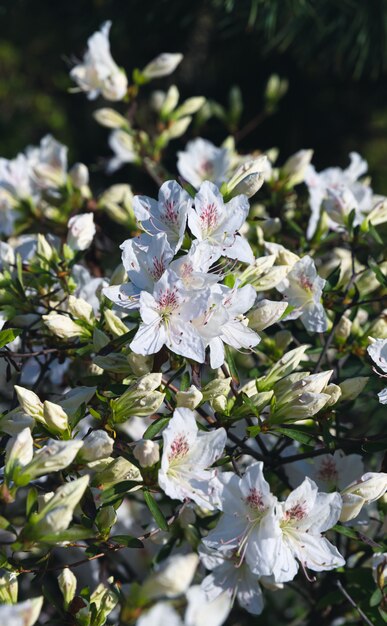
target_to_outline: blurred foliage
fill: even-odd
[[[231,85],[239,85],[243,98],[242,127],[261,111],[265,83],[273,71],[289,80],[289,90],[275,115],[265,120],[240,142],[239,150],[246,151],[259,145],[263,150],[277,145],[281,150],[281,161],[301,147],[316,149],[314,161],[318,167],[347,164],[349,150],[360,151],[369,162],[374,185],[381,193],[387,193],[384,168],[387,157],[387,46],[387,0],[341,0],[204,0],[160,0],[156,2],[137,0],[79,0],[75,3],[45,0],[1,0],[0,6],[0,155],[10,158],[29,144],[38,142],[43,134],[51,132],[70,147],[70,159],[92,163],[94,154],[109,156],[105,133],[93,120],[91,114],[95,107],[82,94],[74,95],[67,92],[71,84],[68,73],[74,59],[82,56],[89,36],[107,19],[113,20],[111,39],[114,58],[130,72],[135,67],[142,67],[161,50],[184,52],[185,58],[174,78],[184,97],[203,94],[226,105]],[[224,126],[212,119],[204,130],[209,138],[217,144],[225,138]],[[143,181],[128,168],[118,179],[127,178],[141,187]],[[94,164],[94,177],[103,183],[104,161]],[[164,89],[167,80],[159,83]]]

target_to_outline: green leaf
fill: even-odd
[[[191,381],[190,375],[189,371],[185,371],[181,378],[180,385],[180,391],[185,391],[190,387]]]
[[[141,485],[138,481],[125,480],[109,488],[102,492],[101,497],[101,501],[103,505],[111,504],[123,498],[123,496],[127,493],[132,489]]]
[[[291,428],[280,427],[276,427],[271,431],[274,433],[279,433],[284,435],[303,444],[311,447],[315,447],[317,439],[315,435],[312,434],[305,431],[300,430]]]
[[[11,342],[17,337],[21,334],[22,330],[20,329],[9,328],[0,331],[0,348],[4,347],[6,345]]]
[[[240,381],[238,373],[232,353],[232,350],[228,347],[230,346],[225,345],[225,348],[226,360],[229,370],[234,382],[235,382],[238,386]]]
[[[370,599],[370,605],[371,607],[378,606],[381,602],[383,598],[383,595],[381,589],[377,588],[372,595]]]
[[[332,530],[349,538],[359,541],[359,538],[357,532],[353,529],[352,528],[340,525],[335,525],[332,529]]]
[[[140,549],[144,547],[142,541],[136,538],[129,535],[112,535],[114,536],[110,536],[109,540],[121,545],[131,548],[133,548]]]
[[[144,490],[143,493],[145,502],[147,505],[151,513],[157,524],[161,530],[168,531],[169,527],[166,520],[157,503],[152,494],[148,490]]]
[[[28,493],[26,503],[26,512],[27,518],[33,513],[37,511],[38,507],[38,493],[35,487],[31,487]]]
[[[170,420],[170,417],[161,417],[156,420],[148,427],[143,435],[143,439],[152,439],[161,430],[167,425]]]
[[[39,541],[45,543],[56,544],[63,541],[77,541],[83,539],[89,539],[94,537],[95,533],[93,530],[84,528],[84,527],[78,525],[74,525],[66,530],[56,533],[49,534],[39,537]]]

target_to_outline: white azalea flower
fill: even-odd
[[[150,600],[164,597],[173,598],[185,593],[188,589],[192,581],[200,559],[196,553],[178,554],[170,556],[159,564],[155,570],[147,577],[142,586],[142,591],[146,598]]]
[[[189,209],[188,224],[193,235],[199,240],[214,248],[220,249],[223,256],[248,263],[254,263],[253,253],[247,240],[238,233],[245,222],[249,212],[249,203],[246,196],[240,195],[231,199],[228,203],[224,203],[222,195],[217,187],[212,183],[206,180],[201,186],[194,200],[194,208]]]
[[[276,544],[281,532],[276,511],[277,498],[271,494],[269,486],[263,476],[263,464],[259,462],[249,466],[242,478],[231,472],[227,472],[219,475],[218,497],[223,514],[215,529],[211,531],[203,540],[204,545],[222,552],[235,551],[240,565],[245,561],[253,573],[259,576],[271,575],[273,570]]]
[[[345,561],[338,551],[321,533],[333,527],[337,522],[341,513],[342,503],[340,494],[336,493],[328,494],[319,492],[316,484],[307,477],[302,484],[289,495],[285,502],[279,504],[281,534],[277,541],[275,552],[273,574],[277,582],[285,582],[293,580],[298,570],[298,561],[306,568],[316,571],[330,570],[344,565]]]
[[[387,339],[376,339],[372,344],[368,346],[367,351],[371,358],[374,362],[382,371],[387,376]],[[379,401],[383,404],[387,404],[387,387],[378,393]]]
[[[240,605],[250,613],[257,615],[262,612],[264,604],[261,588],[258,582],[257,576],[253,574],[248,566],[244,563],[240,564],[238,556],[235,551],[223,552],[206,548],[199,548],[199,555],[202,562],[207,569],[213,571],[205,577],[201,584],[201,589],[205,592],[207,599],[211,601],[218,597],[226,591],[233,603],[236,596]]]
[[[186,289],[191,290],[202,289],[222,279],[222,275],[215,273],[209,273],[210,267],[219,259],[221,252],[219,248],[214,248],[208,247],[205,243],[195,240],[192,244],[190,249],[187,254],[178,258],[171,263],[170,267],[179,277],[182,281]]]
[[[256,298],[256,293],[253,287],[249,285],[239,288],[238,283],[232,289],[222,285],[216,285],[211,288],[211,296],[204,315],[195,319],[193,324],[210,349],[210,362],[213,369],[220,367],[224,362],[225,357],[224,348],[224,343],[236,349],[249,349],[258,344],[260,340],[260,336],[247,326],[247,319],[242,315],[252,307]]]
[[[195,188],[199,188],[202,182],[206,181],[210,181],[219,187],[222,183],[226,181],[231,164],[230,154],[227,149],[217,147],[209,141],[201,138],[198,138],[187,143],[185,152],[178,152],[178,157],[177,168],[181,176]]]
[[[311,459],[283,465],[293,487],[299,486],[303,481],[306,475],[312,479],[317,485],[319,489],[329,492],[336,490],[340,491],[362,475],[364,471],[364,467],[361,456],[356,454],[347,455],[341,450],[336,450],[333,455],[329,454],[322,455]],[[290,447],[283,452],[290,455],[295,453],[295,447]]]
[[[199,431],[192,410],[185,408],[179,408],[174,411],[173,417],[163,432],[163,438],[164,444],[160,470],[158,476],[160,486],[170,498],[182,501],[188,498],[205,508],[214,509],[214,500],[216,494],[212,486],[215,476],[215,470],[207,469],[222,455],[226,442],[226,431],[222,428],[209,432]]]
[[[358,180],[362,175],[366,173],[368,166],[358,153],[350,152],[350,165],[344,170],[338,167],[331,167],[317,173],[313,165],[309,165],[305,174],[305,182],[308,187],[310,198],[311,215],[307,231],[307,237],[310,238],[314,235],[320,216],[322,206],[327,196],[328,189],[334,193],[336,189],[345,187],[352,194],[356,201],[356,206],[351,207],[357,209],[355,224],[361,223],[361,213],[368,213],[372,206],[372,191],[370,187]],[[332,219],[330,221],[330,226],[336,228],[337,222]]]
[[[171,180],[164,183],[159,190],[158,201],[146,196],[135,196],[133,203],[133,208],[136,218],[143,224],[145,229],[153,235],[163,231],[166,235],[169,243],[175,252],[180,249],[183,241],[185,230],[188,211],[192,204],[192,199],[186,191],[176,182]]]
[[[87,93],[89,99],[95,99],[100,93],[105,99],[114,101],[122,100],[126,93],[127,89],[127,79],[125,74],[117,65],[114,61],[110,52],[109,33],[111,26],[111,22],[107,21],[101,26],[101,30],[93,34],[88,40],[88,49],[82,62],[74,67],[70,73],[71,78],[75,81],[81,90]]]
[[[68,223],[69,232],[68,230],[67,242],[70,248],[74,250],[86,250],[92,243],[96,230],[94,222],[94,218],[92,213],[84,213],[71,217]]]
[[[205,310],[209,295],[209,290],[190,292],[185,290],[183,284],[174,272],[167,270],[155,284],[153,294],[142,291],[140,297],[140,312],[142,320],[139,329],[130,346],[133,352],[144,355],[153,354],[159,351],[164,344],[173,352],[203,363],[205,358],[205,345],[199,334],[192,324],[192,320],[201,315]]]
[[[285,278],[276,288],[281,293],[291,306],[296,308],[284,319],[295,319],[299,317],[309,332],[325,332],[327,329],[327,318],[321,300],[322,291],[326,281],[320,277],[317,273],[314,261],[310,256],[304,256],[294,264],[292,268]]]
[[[103,294],[119,306],[128,309],[139,308],[139,297],[142,290],[153,292],[154,286],[164,273],[173,257],[173,252],[169,244],[165,233],[159,233],[153,237],[145,234],[135,238],[126,240],[120,247],[122,251],[122,262],[128,276],[130,282],[119,285],[110,286],[103,289]]]
[[[138,159],[133,140],[130,134],[124,130],[120,129],[116,129],[110,134],[108,142],[109,146],[114,153],[114,157],[110,159],[107,165],[107,172],[112,173],[127,163],[134,163]]]

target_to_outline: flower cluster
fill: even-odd
[[[355,623],[359,615],[370,624],[386,618],[384,523],[387,481],[381,454],[385,446],[383,411],[387,401],[387,230],[387,199],[372,192],[364,159],[352,152],[350,167],[315,171],[312,150],[301,150],[278,165],[276,151],[238,154],[235,141],[236,113],[196,95],[182,102],[176,85],[147,97],[142,87],[185,66],[181,53],[163,53],[131,74],[131,83],[112,57],[108,38],[111,25],[108,21],[89,39],[86,54],[69,72],[79,91],[130,107],[127,115],[105,106],[94,113],[96,121],[111,131],[108,143],[114,154],[106,166],[110,172],[127,164],[149,175],[149,196],[122,182],[95,194],[86,165],[76,164],[68,171],[67,148],[48,135],[12,160],[0,159],[0,361],[1,512],[0,621],[22,626],[53,623],[95,626],[114,623],[131,626],[217,626],[242,623],[248,614],[299,623],[317,603],[330,623]],[[185,135],[195,115],[196,129],[213,115],[232,133],[219,148],[203,137],[190,138],[175,156],[169,144]],[[286,84],[273,76],[266,89],[267,114],[273,112]]]

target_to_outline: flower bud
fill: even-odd
[[[85,462],[91,462],[109,457],[112,453],[114,444],[114,440],[109,436],[105,430],[94,430],[83,439],[83,445],[78,454],[78,460]]]
[[[135,222],[134,212],[132,207],[133,201],[133,195],[130,186],[125,184],[116,184],[107,189],[99,198],[99,205],[102,206],[111,218],[120,223],[127,225],[129,221]],[[111,284],[120,284],[124,279],[118,281],[113,274]],[[112,282],[114,278],[117,282]]]
[[[284,313],[288,305],[287,302],[270,301],[265,299],[258,302],[256,306],[247,314],[249,321],[249,327],[256,331],[261,331],[279,321]]]
[[[226,410],[228,402],[226,396],[220,395],[222,396],[217,396],[211,399],[210,403],[214,411],[222,413]]]
[[[105,322],[108,329],[115,337],[119,337],[127,333],[129,329],[115,313],[111,309],[106,309],[104,312]]]
[[[64,600],[64,607],[66,611],[69,605],[72,601],[75,595],[76,591],[77,584],[77,580],[75,576],[71,570],[66,566],[61,572],[58,577],[58,584]]]
[[[272,414],[270,420],[275,423],[284,422],[292,422],[300,420],[308,419],[320,411],[330,400],[330,396],[324,393],[316,394],[317,393],[304,392],[297,398],[275,410]]]
[[[258,379],[258,388],[260,391],[269,390],[276,381],[286,376],[295,370],[303,358],[306,350],[310,346],[306,345],[302,345],[285,354],[269,371],[265,377]]]
[[[282,172],[288,180],[288,184],[292,187],[301,183],[304,181],[305,175],[306,170],[310,163],[313,155],[313,150],[300,150],[289,158],[285,163],[282,168]]]
[[[134,456],[139,462],[140,466],[144,468],[152,466],[159,462],[160,456],[159,448],[158,444],[149,439],[145,439],[138,442],[135,447],[133,452]]]
[[[328,401],[326,405],[327,407],[336,404],[341,397],[342,393],[341,389],[338,385],[331,383],[325,387],[324,392],[330,396],[330,400]]]
[[[43,421],[43,404],[35,393],[30,390],[24,388],[16,385],[14,388],[16,392],[19,403],[24,412],[39,421]]]
[[[44,419],[45,423],[50,431],[57,432],[62,432],[67,430],[69,425],[68,422],[68,417],[66,413],[60,405],[48,401],[44,401],[43,406],[43,411]]]
[[[33,441],[30,429],[25,427],[15,438],[11,438],[6,446],[5,467],[5,475],[9,478],[13,479],[15,472],[18,468],[26,466],[33,458]]]
[[[96,121],[102,126],[113,129],[121,129],[119,128],[129,129],[129,125],[128,120],[123,117],[123,116],[113,109],[106,107],[94,111],[93,116]]]
[[[266,165],[267,157],[264,155],[256,159],[247,162],[241,165],[226,185],[226,193],[228,197],[234,197],[240,194],[246,195],[249,198],[253,196],[262,186],[265,180],[264,176],[266,169]]]
[[[145,375],[137,380],[135,384],[136,389],[141,392],[153,391],[160,387],[162,380],[162,374],[157,372],[155,373],[150,373]]]
[[[265,97],[269,104],[275,104],[284,96],[287,91],[288,87],[288,82],[286,79],[282,79],[276,74],[272,74],[269,78],[266,86],[265,93]]]
[[[60,441],[49,439],[47,443],[44,447],[37,451],[33,458],[23,469],[19,484],[27,484],[30,480],[52,472],[60,471],[67,467],[72,463],[81,447],[83,446],[83,441],[74,440],[68,441]]]
[[[69,172],[69,176],[71,181],[75,188],[80,189],[88,185],[89,181],[89,173],[88,169],[86,165],[82,163],[75,163],[72,167]]]
[[[179,99],[179,93],[178,89],[175,85],[171,85],[166,93],[160,90],[154,91],[151,95],[150,103],[153,110],[160,114],[163,117],[167,117],[176,107],[178,103]]]
[[[350,319],[344,316],[342,316],[339,321],[335,329],[334,334],[336,341],[340,344],[344,344],[350,335],[352,327],[352,323]]]
[[[192,115],[196,113],[204,104],[206,100],[204,97],[198,96],[189,98],[175,111],[174,118],[179,119],[188,115]],[[163,110],[164,112],[164,105]]]
[[[176,68],[183,59],[183,55],[179,53],[163,53],[159,55],[149,63],[147,65],[142,71],[142,75],[148,80],[163,77],[169,75],[174,72]]]
[[[93,479],[93,485],[102,488],[107,488],[124,480],[141,481],[142,479],[140,472],[137,467],[122,457],[119,457],[114,459],[102,470],[96,473]]]
[[[370,377],[355,377],[347,379],[339,384],[342,394],[340,400],[343,401],[352,401],[356,399],[360,395],[367,383]]]
[[[68,225],[69,229],[67,239],[67,243],[70,248],[74,250],[84,251],[89,247],[93,240],[96,230],[94,222],[94,218],[92,213],[83,213],[70,218]]]
[[[37,236],[37,246],[36,251],[39,256],[49,261],[52,259],[53,253],[53,249],[45,237],[45,236],[39,233]]]
[[[361,497],[367,505],[383,496],[387,489],[387,473],[381,472],[368,472],[362,476],[359,480],[352,483],[342,491],[342,495],[347,494],[352,494]]]
[[[205,402],[210,401],[221,395],[226,396],[229,394],[232,377],[226,378],[217,378],[208,383],[202,390],[203,400]]]
[[[133,372],[137,376],[142,376],[150,372],[152,368],[153,364],[153,355],[148,356],[138,355],[134,353],[130,353],[127,358],[130,366]]]
[[[77,298],[71,294],[68,299],[68,307],[69,311],[73,317],[77,318],[89,323],[92,322],[93,316],[93,309],[91,305],[82,298]]]
[[[180,119],[173,122],[173,124],[160,134],[160,140],[164,146],[170,141],[177,138],[181,137],[186,131],[188,127],[192,120],[192,117],[188,116]]]
[[[387,309],[384,309],[378,319],[376,319],[368,330],[368,335],[382,339],[387,339]]]
[[[170,557],[163,561],[158,570],[149,575],[143,584],[142,589],[144,596],[151,600],[163,597],[172,598],[185,593],[189,588],[199,562],[199,558],[197,554],[192,553],[185,555],[177,555]]]
[[[357,517],[365,503],[364,499],[360,496],[354,494],[346,493],[342,493],[342,509],[339,518],[341,522],[347,522]]]
[[[196,408],[201,402],[203,398],[203,394],[192,384],[186,391],[178,391],[176,394],[176,407],[184,407],[188,408],[192,410]]]
[[[53,334],[62,339],[75,339],[85,334],[85,329],[73,321],[69,316],[52,312],[47,315],[43,315],[42,318],[45,324]]]

